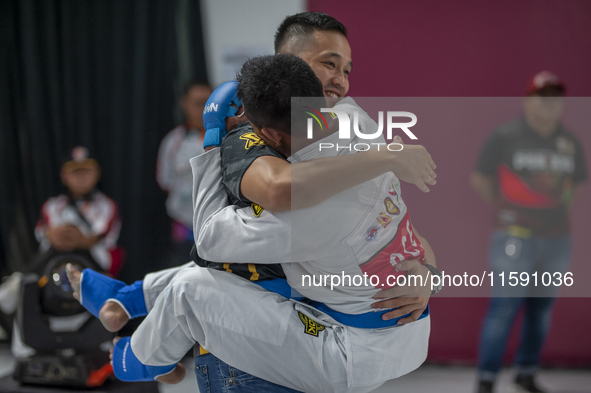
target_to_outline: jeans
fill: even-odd
[[[510,236],[502,231],[497,231],[493,234],[490,252],[490,264],[496,280],[500,272],[505,272],[504,287],[500,280],[494,282],[493,296],[482,328],[478,364],[479,376],[481,380],[494,381],[502,365],[502,361],[507,339],[518,310],[523,305],[525,309],[524,320],[519,347],[515,360],[515,365],[518,375],[533,375],[538,367],[540,353],[550,326],[552,307],[559,287],[553,286],[544,287],[541,283],[541,275],[545,272],[565,272],[569,264],[571,252],[571,240],[570,235],[558,237],[534,237],[526,239]],[[512,288],[508,284],[508,276],[510,272],[527,272],[531,283],[527,286],[518,285]],[[532,275],[538,272],[537,287],[533,282]]]
[[[277,393],[298,393],[295,390],[275,384],[246,373],[230,366],[209,353],[195,357],[195,371],[200,393],[258,393],[262,392]]]

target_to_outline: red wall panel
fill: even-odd
[[[523,94],[527,80],[539,70],[548,69],[560,75],[566,82],[568,96],[591,97],[591,1],[505,0],[482,2],[463,0],[375,1],[363,2],[331,0],[309,0],[309,10],[326,12],[343,22],[348,27],[354,67],[350,77],[351,87],[349,94],[354,97],[517,97]],[[413,221],[423,235],[429,239],[438,257],[438,264],[445,270],[446,262],[459,256],[455,250],[458,234],[450,229],[450,219],[465,226],[462,256],[465,264],[474,264],[486,269],[486,257],[492,212],[469,188],[468,177],[482,143],[495,126],[511,119],[512,115],[510,109],[500,116],[484,119],[480,126],[475,128],[445,127],[445,133],[427,129],[419,139],[430,151],[438,164],[439,182],[427,196],[411,187],[404,188],[405,198],[413,213]],[[487,298],[442,298],[433,300],[433,324],[430,359],[441,362],[474,361],[480,328],[487,304]],[[550,337],[543,353],[544,363],[578,365],[591,363],[591,343],[587,331],[591,326],[591,298],[564,298],[557,301]],[[574,248],[573,269],[582,273],[574,279],[591,281],[588,268],[591,245],[589,238],[591,231],[591,187],[586,186],[576,200],[573,221]],[[587,162],[591,161],[591,134],[588,126],[579,116],[572,124],[572,129],[580,138],[586,151]],[[508,357],[515,350],[517,335],[515,331],[509,346]]]

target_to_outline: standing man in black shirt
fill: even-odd
[[[564,83],[554,74],[544,71],[535,75],[528,86],[523,117],[499,127],[488,139],[482,149],[476,168],[471,177],[472,186],[482,199],[496,207],[496,229],[493,235],[489,256],[491,267],[496,279],[500,273],[524,272],[531,276],[537,272],[538,282],[544,273],[565,273],[569,263],[571,251],[571,238],[569,232],[569,212],[576,191],[586,178],[584,155],[578,139],[560,124],[564,106]],[[478,365],[479,375],[478,393],[492,392],[494,381],[501,367],[505,345],[519,307],[525,305],[525,317],[520,345],[515,361],[516,372],[515,389],[521,392],[544,392],[535,384],[534,375],[538,366],[540,353],[548,331],[557,287],[536,285],[509,287],[505,281],[505,287],[495,281],[493,294],[482,332]]]

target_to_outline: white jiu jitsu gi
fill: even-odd
[[[269,381],[307,392],[371,391],[386,381],[415,370],[426,358],[430,325],[429,316],[410,324],[377,329],[355,328],[338,323],[331,317],[309,306],[268,291],[240,277],[221,271],[191,267],[179,269],[157,299],[147,318],[133,335],[131,345],[138,359],[148,365],[166,365],[176,362],[197,342],[228,364]],[[227,196],[221,181],[218,151],[214,150],[191,160],[194,171],[194,227],[199,253],[205,259],[220,262],[282,263],[290,285],[309,298],[323,303],[334,310],[349,314],[371,313],[372,296],[385,284],[388,275],[395,275],[394,263],[403,259],[422,258],[422,248],[414,236],[396,177],[389,173],[345,191],[310,209],[272,214],[264,211],[257,216],[252,209],[227,206]],[[352,283],[334,288],[302,284],[303,275],[361,275],[365,274],[379,277],[377,285]],[[293,162],[327,155],[311,145],[292,157]],[[153,277],[143,291],[150,299],[150,286],[163,286],[171,278]],[[361,142],[354,135],[350,141],[337,140],[341,144]],[[325,138],[323,142],[337,142],[335,134]]]

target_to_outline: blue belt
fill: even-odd
[[[382,316],[386,313],[393,310],[388,310],[373,312],[369,312],[361,314],[348,314],[333,310],[323,303],[309,300],[304,297],[298,292],[290,287],[286,280],[282,278],[275,278],[275,279],[260,281],[253,281],[261,287],[285,297],[304,302],[330,316],[338,322],[347,326],[359,328],[381,328],[393,326],[397,324],[398,320],[410,316],[410,313],[397,318],[387,320],[383,320]],[[427,317],[430,311],[428,305],[419,318],[420,319]]]

